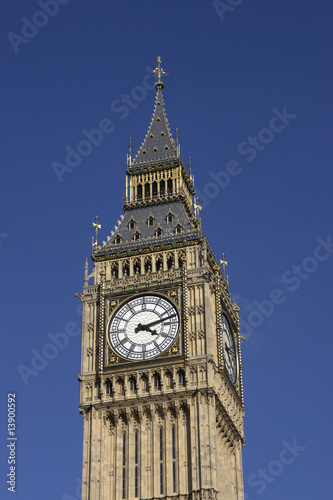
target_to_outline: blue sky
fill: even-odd
[[[172,134],[178,126],[183,161],[191,155],[196,186],[201,200],[203,228],[218,257],[225,252],[231,292],[241,308],[242,331],[247,340],[242,345],[245,403],[244,483],[248,499],[285,500],[331,498],[332,330],[331,322],[333,257],[332,198],[332,67],[331,60],[333,7],[330,1],[240,0],[183,2],[58,0],[47,7],[44,2],[16,0],[5,4],[1,18],[1,212],[0,243],[2,289],[1,412],[2,431],[1,462],[1,498],[10,498],[5,482],[7,472],[6,423],[7,392],[17,393],[17,500],[77,498],[82,458],[82,417],[78,414],[80,355],[80,307],[74,293],[82,291],[84,260],[91,255],[92,222],[98,213],[102,226],[100,237],[105,240],[122,213],[127,147],[130,135],[136,152],[148,128],[155,99],[150,73],[159,55],[168,74],[164,96]],[[96,127],[102,130],[86,150],[82,142]],[[55,348],[55,337],[64,341]],[[46,351],[50,359],[39,358]]]

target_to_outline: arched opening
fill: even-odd
[[[133,267],[134,274],[141,274],[141,264],[140,260],[136,260]]]
[[[119,274],[119,268],[117,263],[114,263],[111,268],[111,274],[113,278],[118,278]]]
[[[174,261],[172,256],[169,256],[167,260],[167,266],[168,270],[172,269]]]
[[[144,265],[145,273],[146,273],[152,269],[151,258],[147,258]]]
[[[150,184],[146,183],[148,184],[145,184],[145,197],[146,199],[150,197]]]
[[[123,276],[129,276],[129,265],[126,261],[123,265]]]
[[[162,257],[158,257],[156,260],[156,270],[157,272],[161,270],[162,272],[163,268],[163,261]]]

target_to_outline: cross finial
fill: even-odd
[[[153,71],[152,73],[156,79],[155,84],[156,89],[163,88],[164,88],[164,84],[162,80],[162,76],[166,76],[166,72],[165,71],[162,67],[161,69],[161,60],[160,56],[158,56],[157,61],[157,66]]]

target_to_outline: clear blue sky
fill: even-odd
[[[193,159],[196,188],[201,192],[203,227],[217,255],[227,255],[231,293],[241,308],[242,328],[246,341],[242,344],[246,411],[245,425],[244,478],[248,499],[307,500],[332,498],[332,405],[331,392],[333,231],[332,222],[332,3],[328,1],[292,0],[225,0],[230,9],[215,8],[212,1],[118,1],[58,0],[58,8],[41,7],[42,1],[3,2],[1,21],[1,212],[0,243],[2,295],[1,409],[1,498],[12,498],[6,489],[5,475],[8,471],[6,441],[7,392],[15,391],[17,399],[17,500],[76,498],[77,479],[81,476],[82,446],[82,417],[78,414],[79,386],[76,377],[80,370],[79,300],[73,294],[82,290],[84,260],[90,256],[93,218],[98,214],[102,225],[100,236],[105,240],[122,213],[127,147],[130,135],[136,152],[150,123],[154,97],[148,68],[155,68],[158,55],[169,74],[164,93],[167,114],[173,134],[178,126],[183,160]],[[32,370],[33,358],[46,351],[51,359],[22,376],[22,366]],[[94,136],[95,146],[80,142],[99,125],[104,133]],[[66,331],[67,346],[55,348],[54,335]],[[79,147],[80,156],[66,155]]]

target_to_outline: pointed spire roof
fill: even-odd
[[[173,160],[179,157],[178,150],[172,137],[165,111],[165,106],[162,91],[164,87],[162,76],[165,75],[165,71],[161,67],[161,60],[158,56],[157,63],[158,65],[153,72],[155,78],[156,96],[152,119],[144,140],[135,158],[129,166],[130,170],[143,164],[151,163],[155,163],[159,161],[168,161]]]

